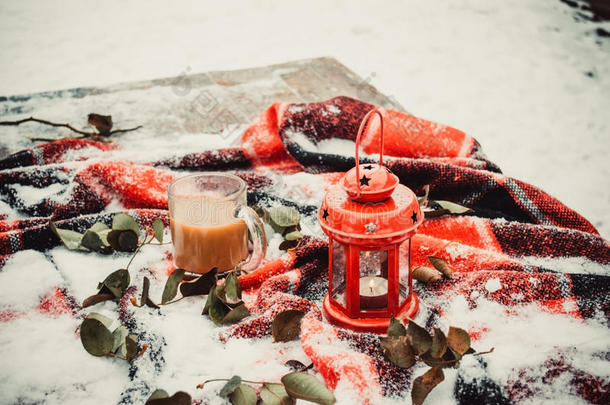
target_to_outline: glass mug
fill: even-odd
[[[219,272],[231,270],[237,266],[246,271],[251,271],[258,267],[265,256],[267,244],[263,223],[254,210],[247,206],[246,195],[246,183],[236,175],[221,173],[205,173],[190,175],[176,179],[168,187],[168,196],[170,227],[174,249],[174,261],[176,266],[189,272],[203,274],[217,266]],[[248,230],[251,236],[253,248],[250,253],[248,243]]]

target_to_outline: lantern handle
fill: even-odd
[[[356,169],[356,184],[358,192],[358,197],[361,193],[360,181],[359,158],[359,150],[360,138],[366,129],[370,118],[375,113],[379,116],[380,122],[380,143],[379,156],[380,154],[379,166],[382,166],[383,162],[384,135],[383,132],[383,117],[381,113],[377,108],[374,108],[365,115],[360,124],[356,139],[355,151]]]

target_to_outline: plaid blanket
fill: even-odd
[[[381,109],[385,119],[385,165],[420,196],[429,183],[431,199],[451,200],[472,209],[470,215],[427,218],[412,241],[412,266],[425,265],[427,256],[451,241],[455,242],[437,253],[454,268],[454,278],[425,285],[416,282],[415,289],[422,302],[416,321],[428,328],[452,324],[468,328],[476,346],[498,343],[495,353],[465,359],[430,396],[430,402],[453,399],[460,404],[502,404],[563,399],[569,402],[610,403],[610,372],[608,365],[609,273],[610,245],[584,217],[536,187],[504,175],[496,165],[487,160],[476,140],[459,130],[396,111]],[[257,271],[240,277],[252,315],[236,325],[220,329],[214,338],[224,342],[248,338],[256,348],[270,333],[274,315],[286,309],[306,309],[299,345],[337,397],[374,404],[407,398],[412,381],[423,369],[400,369],[385,360],[377,336],[337,329],[324,320],[320,308],[328,283],[327,243],[314,220],[325,187],[338,181],[344,172],[354,166],[353,144],[345,151],[335,145],[354,140],[361,119],[373,106],[354,99],[339,97],[312,104],[273,103],[243,134],[237,145],[142,163],[114,159],[122,144],[73,139],[45,143],[0,160],[0,191],[4,207],[0,213],[0,266],[9,266],[18,252],[29,250],[47,252],[60,244],[46,225],[51,218],[60,227],[83,231],[98,220],[110,224],[113,211],[124,209],[145,226],[158,216],[167,221],[167,185],[184,171],[231,171],[248,182],[248,205],[271,206],[283,203],[301,211],[306,237],[297,249],[267,260]],[[166,349],[164,330],[150,330],[150,320],[128,300],[139,294],[136,282],[116,307],[109,307],[132,332],[150,343],[148,352],[130,365],[126,386],[120,388],[119,401],[125,404],[144,400],[154,388],[155,376],[164,373]],[[0,301],[0,328],[5,328],[34,310],[54,320],[59,315],[80,319],[92,309],[81,309],[82,298],[72,290],[74,280],[69,276],[58,279],[53,288],[41,293],[38,305],[25,311]],[[546,331],[557,338],[557,344],[541,342],[540,353],[533,359],[517,339],[499,339],[501,334],[535,334],[538,328],[567,325],[565,330]],[[156,275],[160,281],[173,270],[170,248],[161,261],[132,269],[132,281],[143,274]],[[378,132],[371,131],[362,139],[364,162],[375,161]],[[19,191],[24,189],[53,189],[61,198],[26,199]],[[214,402],[210,397],[194,395],[201,402]],[[18,218],[8,216],[8,211],[20,213]],[[571,341],[561,336],[574,333]],[[60,275],[66,275],[55,260]],[[513,357],[530,357],[519,362]]]

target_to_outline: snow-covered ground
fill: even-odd
[[[508,0],[501,2],[465,0],[410,1],[385,3],[342,1],[291,1],[241,2],[201,1],[167,2],[163,1],[95,2],[78,0],[38,2],[29,0],[0,3],[0,96],[82,86],[102,85],[219,69],[244,68],[316,56],[334,56],[385,93],[393,97],[414,114],[460,128],[478,139],[490,158],[508,174],[541,187],[590,219],[608,239],[610,230],[610,40],[598,37],[593,31],[600,26],[610,32],[610,24],[574,20],[574,10],[558,0]]]

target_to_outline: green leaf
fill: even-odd
[[[440,367],[433,367],[421,376],[417,377],[414,381],[411,393],[413,405],[421,405],[431,390],[437,385],[444,380],[444,373]]]
[[[218,395],[222,397],[227,397],[240,385],[242,380],[240,376],[234,375],[234,376],[230,378],[226,384],[222,387]]]
[[[295,225],[299,224],[300,218],[300,213],[296,209],[292,207],[278,206],[279,207],[274,207],[269,210],[270,219],[275,224],[281,227],[295,226]]]
[[[136,235],[138,238],[140,234],[140,229],[137,223],[134,218],[129,215],[122,213],[118,213],[113,217],[112,226],[112,230],[129,230],[133,231]]]
[[[184,282],[180,284],[180,291],[183,296],[205,295],[209,293],[212,287],[216,286],[217,280],[217,268],[213,268],[212,270],[204,274],[191,282]]]
[[[119,235],[124,231],[116,230],[111,230],[111,231],[107,233],[106,238],[109,245],[116,251],[122,251],[121,247],[119,244]]]
[[[229,303],[235,303],[240,301],[242,296],[241,287],[240,282],[239,284],[238,278],[234,271],[228,274],[228,275],[225,281],[225,294],[226,298]]]
[[[293,241],[301,239],[303,236],[303,234],[299,231],[292,231],[294,232],[290,232],[285,235],[285,240],[289,241]]]
[[[258,398],[255,390],[251,386],[244,384],[240,384],[233,392],[230,396],[230,400],[233,405],[256,405]]]
[[[107,288],[109,292],[115,295],[115,298],[119,298],[123,296],[124,293],[129,286],[130,280],[130,276],[128,271],[124,269],[119,270],[115,271],[106,277],[106,279],[100,284]],[[104,293],[107,291],[102,291],[100,286],[100,293]]]
[[[417,280],[425,283],[438,281],[442,279],[442,275],[436,270],[430,267],[426,266],[419,266],[414,269],[412,274],[413,278]]]
[[[441,358],[436,358],[432,357],[430,351],[421,356],[420,357],[423,362],[432,367],[438,366],[443,368],[447,368],[456,366],[458,362],[461,357],[459,354],[455,353],[450,349],[445,351],[445,352]]]
[[[204,307],[202,311],[202,315],[208,315],[209,313],[209,309],[211,298],[210,299],[210,294],[212,294],[215,287],[212,287],[204,305]]]
[[[403,368],[411,368],[415,363],[415,356],[406,336],[400,336],[398,337],[384,337],[380,338],[381,347],[384,349],[384,353],[388,360],[397,366]]]
[[[286,237],[289,233],[301,230],[300,225],[301,224],[297,224],[295,225],[282,228],[282,233],[281,233],[283,237]]]
[[[250,312],[246,306],[243,303],[232,309],[222,318],[221,323],[226,324],[233,324],[238,322],[250,315]]]
[[[253,208],[254,210],[261,219],[265,222],[269,222],[269,214],[268,210],[263,207],[258,206],[254,206]]]
[[[393,337],[406,336],[407,332],[407,331],[402,322],[396,319],[395,319],[393,315],[390,320],[390,322],[388,326],[388,332],[387,330],[388,337]]]
[[[465,214],[473,212],[473,210],[469,208],[465,207],[453,202],[450,201],[438,200],[433,201],[440,206],[441,206],[441,208],[449,211],[449,213],[458,215]]]
[[[143,280],[142,294],[140,303],[140,307],[145,305],[152,308],[159,308],[159,306],[152,301],[149,296],[149,293],[150,283],[149,279],[145,276]]]
[[[428,256],[429,260],[436,269],[445,276],[450,279],[452,278],[453,274],[452,270],[448,263],[443,259],[435,256]]]
[[[107,239],[108,234],[111,232],[111,229],[105,229],[107,230],[95,231],[100,237],[105,248],[106,246],[106,248],[110,247],[109,243]],[[111,253],[110,249],[109,252]]]
[[[290,360],[286,361],[285,366],[289,367],[291,370],[296,371],[305,371],[309,367],[297,360],[293,360]]]
[[[177,294],[177,290],[180,283],[184,277],[185,271],[186,270],[177,268],[172,273],[168,278],[163,291],[162,296],[162,305],[172,300]]]
[[[82,246],[92,251],[97,252],[102,249],[104,245],[99,235],[95,231],[87,230],[81,240],[81,246]]]
[[[128,361],[130,361],[137,357],[139,350],[139,349],[136,338],[134,335],[130,335],[125,338],[126,357]]]
[[[114,294],[110,293],[99,293],[86,298],[83,302],[82,307],[84,308],[95,305],[95,304],[109,300],[115,299],[116,298]]]
[[[159,243],[163,243],[163,239],[164,225],[162,220],[158,218],[156,218],[153,222],[153,229],[155,237],[159,242]]]
[[[470,338],[467,332],[463,329],[451,326],[450,325],[449,331],[447,337],[447,342],[449,346],[452,350],[460,355],[464,355],[470,347]]]
[[[272,323],[272,335],[275,342],[287,342],[299,337],[301,329],[300,324],[305,312],[300,310],[287,310],[281,312],[276,315]]]
[[[296,400],[290,397],[284,388],[283,384],[271,383],[265,383],[262,388],[260,392],[260,396],[262,400],[264,405],[294,405],[296,402]]]
[[[170,397],[149,398],[144,405],[191,405],[192,401],[191,397],[187,392],[179,391]],[[162,390],[158,390],[154,392],[161,391],[166,392]]]
[[[312,375],[301,372],[293,372],[282,377],[281,381],[284,385],[286,391],[292,398],[305,400],[323,405],[331,405],[337,401],[331,391],[318,379]]]
[[[49,222],[49,227],[51,230],[61,241],[69,250],[75,250],[79,249],[83,235],[77,232],[70,230],[57,228],[53,222]]]
[[[138,238],[137,234],[130,230],[119,231],[118,240],[119,250],[125,252],[133,252],[137,249],[138,245]]]
[[[142,291],[140,303],[140,306],[145,306],[149,298],[150,281],[148,277],[144,276],[143,281]]]
[[[288,250],[296,248],[297,245],[298,247],[298,240],[289,241],[287,240],[283,240],[278,247],[279,250],[287,251]]]
[[[418,197],[418,202],[420,206],[424,207],[426,206],[428,202],[428,198],[430,190],[430,185],[425,185],[424,188],[424,196],[420,197]]]
[[[113,345],[112,352],[116,352],[116,351],[120,346],[125,344],[125,338],[128,336],[129,332],[127,328],[125,326],[121,325],[121,326],[117,327],[112,333],[114,341]]]
[[[215,290],[215,294],[218,299],[219,300],[227,306],[231,308],[234,308],[242,304],[242,300],[234,300],[232,301],[227,299],[226,292],[226,287],[225,283],[217,286]]]
[[[154,391],[148,399],[147,401],[154,399],[167,398],[169,397],[169,395],[165,390],[161,389],[158,389]]]
[[[99,321],[107,328],[111,327],[110,326],[113,322],[113,320],[99,313],[93,312],[92,312],[88,314],[86,318],[89,319],[94,319]]]
[[[422,211],[423,214],[426,219],[439,217],[445,215],[450,214],[450,211],[446,209],[436,209],[432,210],[428,210]]]
[[[410,320],[408,325],[407,332],[408,339],[416,354],[421,355],[430,349],[432,342],[432,338],[428,332],[423,328],[418,325],[414,322]]]
[[[432,344],[430,349],[430,353],[431,357],[440,359],[445,353],[447,349],[447,340],[444,333],[438,328],[434,328],[434,335],[432,339]]]
[[[101,222],[95,222],[89,229],[89,231],[92,231],[98,233],[110,229],[108,226]]]
[[[114,339],[112,334],[104,324],[97,319],[91,318],[86,318],[81,325],[80,332],[81,341],[86,351],[95,356],[104,356],[111,352],[113,347]]]
[[[219,287],[213,287],[208,295],[207,301],[204,308],[204,314],[207,307],[207,313],[212,321],[217,325],[221,324],[225,316],[230,310],[217,296],[215,289]]]

